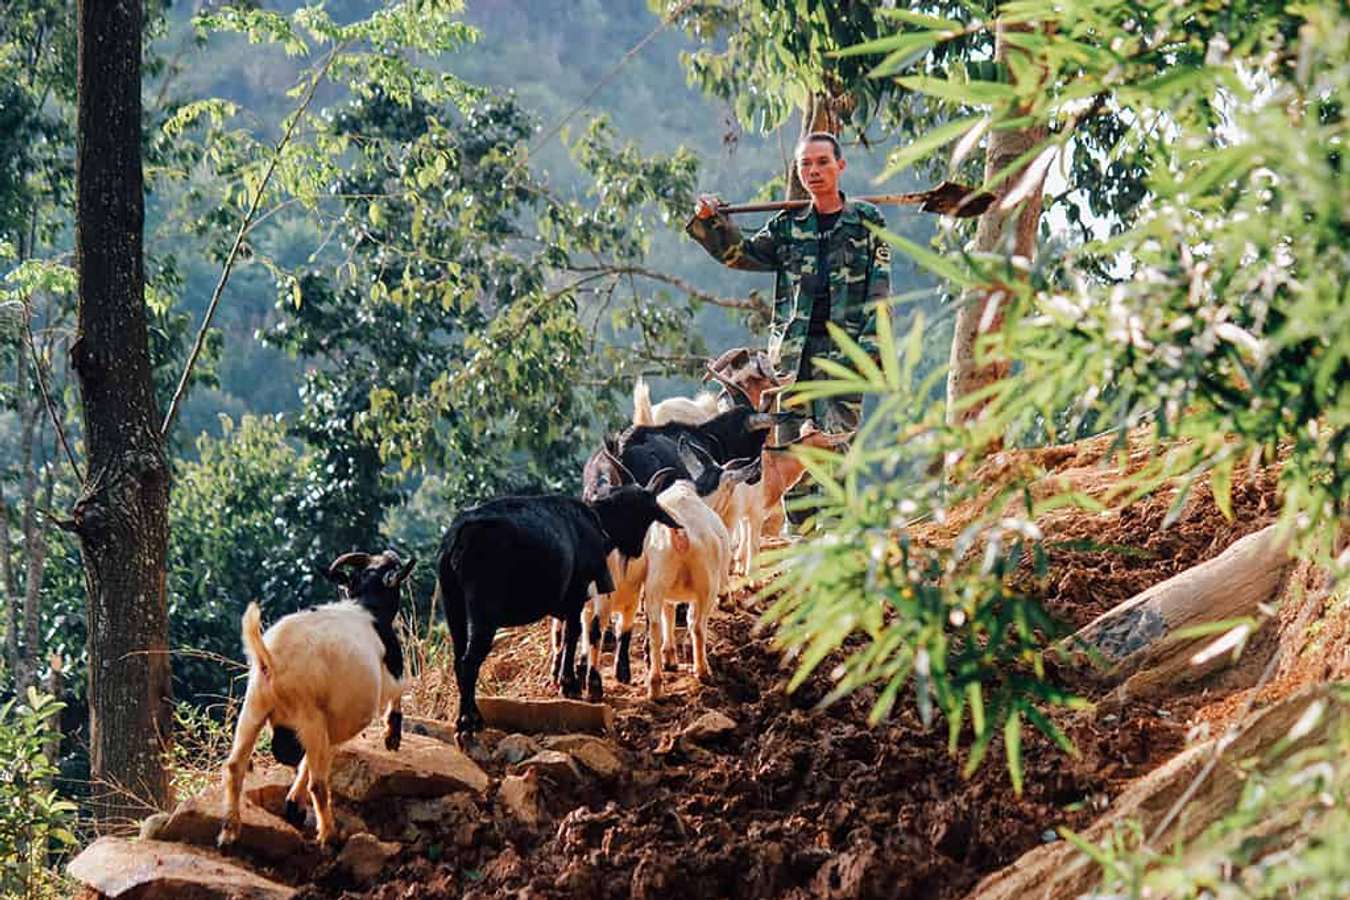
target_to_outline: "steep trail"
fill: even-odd
[[[574,741],[486,732],[472,755],[492,782],[487,788],[434,801],[386,796],[346,806],[361,828],[390,843],[380,874],[362,877],[329,854],[305,866],[262,868],[307,898],[484,896],[593,897],[961,897],[986,876],[1054,837],[1055,827],[1085,828],[1133,782],[1185,747],[1191,730],[1226,693],[1252,684],[1251,665],[1221,674],[1195,692],[1094,717],[1063,712],[1056,715],[1079,749],[1071,759],[1030,729],[1024,734],[1025,792],[1015,797],[997,745],[971,780],[959,777],[963,755],[948,755],[945,722],[923,726],[909,701],[875,729],[865,723],[876,693],[868,688],[820,712],[814,706],[829,689],[830,659],[792,696],[783,692],[793,666],[779,655],[751,597],[726,597],[711,626],[712,684],[698,684],[687,671],[689,652],[681,630],[682,672],[666,681],[667,697],[651,703],[644,696],[645,638],[634,640],[636,684],[616,685],[606,656],[606,701],[615,708],[615,731],[586,752]],[[1118,514],[1061,513],[1047,527],[1051,575],[1041,583],[1029,571],[1018,576],[1019,587],[1038,596],[1073,629],[1139,590],[1219,553],[1234,539],[1268,524],[1276,513],[1274,472],[1263,471],[1234,485],[1235,518],[1221,516],[1203,483],[1195,486],[1179,519],[1168,530],[1159,527],[1174,497],[1165,489]],[[484,693],[539,699],[556,696],[547,676],[547,633],[542,624],[503,635],[484,669]],[[447,738],[454,697],[446,671],[436,665],[422,672],[407,705],[409,715],[430,718],[432,737]],[[1080,447],[1028,453],[1038,465],[1089,491],[1107,488],[1118,475],[1092,465],[1093,449]],[[547,745],[552,752],[523,764],[519,761]],[[1000,478],[997,460],[985,474],[992,485]]]

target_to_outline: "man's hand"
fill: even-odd
[[[695,216],[698,219],[704,220],[715,217],[721,204],[720,199],[714,195],[705,194],[698,197],[697,205]]]

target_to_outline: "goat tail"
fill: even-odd
[[[633,425],[655,425],[650,395],[650,388],[640,375],[635,383],[633,391],[633,400],[634,406]]]
[[[264,677],[270,677],[275,668],[273,658],[262,640],[261,612],[257,602],[250,602],[243,616],[241,631],[246,654],[259,666]]]

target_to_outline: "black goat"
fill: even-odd
[[[707,464],[723,465],[737,459],[758,459],[771,428],[782,422],[802,418],[796,412],[764,413],[738,406],[697,425],[673,422],[657,426],[640,425],[628,428],[616,439],[606,439],[605,443],[588,461],[583,471],[583,498],[592,497],[608,487],[625,483],[643,483],[665,468],[673,470],[679,478],[694,481],[701,496],[716,488],[716,478],[706,484],[688,464],[691,451]]]
[[[626,485],[605,491],[588,504],[574,498],[552,495],[497,498],[459,514],[442,540],[438,569],[438,587],[453,643],[460,704],[456,727],[460,743],[484,726],[475,696],[477,677],[499,627],[526,625],[549,615],[563,622],[565,642],[562,694],[578,698],[582,692],[574,671],[575,652],[580,633],[580,612],[589,596],[614,590],[605,560],[613,549],[630,559],[641,555],[648,527],[656,521],[677,529],[681,526],[656,503],[656,494],[673,480],[673,473],[658,473],[645,487]]]

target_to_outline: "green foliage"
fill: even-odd
[[[258,601],[268,622],[318,599],[311,587],[315,568],[288,556],[298,541],[310,539],[310,523],[285,513],[314,481],[313,461],[287,442],[285,422],[276,418],[247,416],[237,425],[225,417],[220,438],[201,435],[196,442],[197,458],[179,463],[170,500],[170,542],[167,580],[176,696],[189,701],[229,695],[232,680],[244,672],[237,660],[240,650],[239,621],[248,602]]]
[[[49,736],[49,721],[64,705],[30,688],[23,704],[14,698],[0,706],[0,896],[30,898],[56,895],[61,877],[51,868],[49,854],[73,847],[78,842],[72,831],[76,808],[74,804],[60,798],[51,781],[59,773],[53,760],[48,759],[46,753]]]
[[[992,447],[1073,437],[1089,422],[1125,437],[1139,425],[1151,426],[1154,459],[1123,484],[1115,502],[1126,503],[1174,477],[1188,484],[1206,472],[1221,495],[1235,467],[1281,461],[1282,520],[1293,532],[1298,553],[1341,571],[1348,560],[1329,558],[1350,498],[1350,311],[1343,274],[1350,266],[1343,209],[1350,196],[1350,175],[1343,163],[1344,107],[1350,87],[1350,19],[1331,7],[1188,3],[1117,6],[1029,2],[1004,6],[1003,17],[1031,24],[1020,62],[1039,73],[988,92],[954,76],[944,85],[914,80],[910,86],[982,108],[995,128],[1047,123],[1051,136],[1026,156],[1030,172],[1011,186],[1014,205],[1103,112],[1128,124],[1117,148],[1146,172],[1147,195],[1114,237],[1065,246],[1027,272],[1000,256],[971,256],[953,243],[937,254],[899,239],[891,242],[935,274],[982,295],[1000,291],[1007,324],[981,336],[976,359],[1013,361],[1012,375],[961,403],[988,403],[976,421],[952,428],[918,400],[928,392],[912,379],[919,333],[912,333],[901,363],[879,378],[864,365],[829,368],[831,382],[804,386],[802,396],[866,391],[879,401],[846,459],[815,464],[828,498],[823,536],[787,552],[777,586],[786,590],[772,614],[808,669],[856,633],[865,639],[841,667],[837,694],[871,683],[882,685],[876,715],[885,715],[905,684],[912,684],[921,713],[932,701],[957,737],[967,710],[975,727],[968,768],[1000,732],[1017,782],[1018,714],[1060,741],[1040,706],[1069,699],[1043,683],[1039,657],[1053,633],[1028,599],[1008,596],[1002,578],[1023,560],[1044,566],[1036,515],[1059,504],[1092,505],[1082,496],[1055,496],[1033,501],[1026,479],[1015,478],[990,497],[950,551],[910,552],[908,530],[927,518],[941,523],[954,504],[974,497],[973,473]],[[951,38],[943,25],[919,32],[939,46]],[[1089,155],[1104,179],[1113,160]]]

